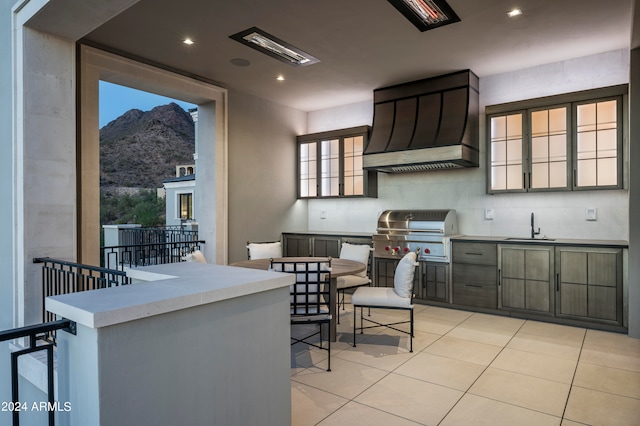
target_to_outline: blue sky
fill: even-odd
[[[159,105],[165,105],[171,102],[175,102],[186,110],[197,107],[196,105],[182,101],[169,98],[102,81],[100,81],[99,88],[99,128],[103,127],[123,114],[128,110],[136,108],[144,111],[148,111]]]

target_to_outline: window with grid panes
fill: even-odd
[[[369,127],[365,126],[298,136],[298,198],[348,197],[377,197],[377,173],[363,170],[363,152],[368,141]]]
[[[623,100],[627,89],[626,85],[613,87],[487,107],[488,151],[487,193],[505,192],[544,191],[622,188],[622,146]]]
[[[179,208],[178,215],[180,219],[193,219],[193,193],[182,193],[178,195],[178,206]]]

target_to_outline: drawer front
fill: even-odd
[[[453,242],[452,247],[452,261],[455,263],[463,263],[483,265],[497,265],[497,244],[489,243],[467,243]]]
[[[497,271],[496,266],[456,264],[452,266],[453,274],[452,278],[453,284],[453,303],[466,306],[487,308],[492,309],[497,309]]]
[[[493,286],[484,286],[472,283],[464,283],[460,282],[453,285],[453,303],[456,304],[473,307],[479,307],[493,309],[497,309],[497,287]]]
[[[453,271],[452,280],[453,284],[460,283],[466,283],[479,285],[497,287],[497,271],[496,266],[459,264],[455,264],[451,266]]]

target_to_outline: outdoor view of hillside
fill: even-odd
[[[161,187],[164,180],[175,177],[175,166],[179,164],[192,164],[195,147],[195,126],[190,114],[174,102],[145,112],[138,109],[130,110],[100,129],[100,170],[101,224],[130,223],[139,223],[145,226],[163,225],[165,221],[165,200],[156,196],[156,189]]]

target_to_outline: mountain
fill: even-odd
[[[117,187],[154,188],[162,187],[162,181],[176,176],[175,166],[179,164],[194,164],[193,156],[195,149],[195,126],[190,114],[174,102],[145,112],[138,109],[130,110],[100,129],[100,183],[101,189]]]

